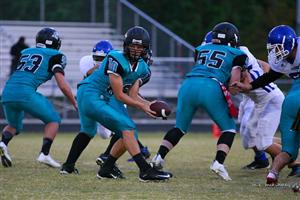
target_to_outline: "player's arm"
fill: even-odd
[[[251,87],[250,89],[253,90],[264,86],[272,82],[273,82],[281,77],[284,74],[275,71],[271,69],[270,68],[269,72],[265,73],[261,76],[256,79],[250,83]]]
[[[95,66],[87,71],[85,76],[88,76],[92,74],[98,67],[99,66]]]
[[[139,88],[140,88],[150,81],[151,76],[151,72],[150,67],[148,67],[148,71],[144,74],[142,75],[140,79],[137,80],[133,86],[129,91],[129,95],[134,98],[135,98],[141,102],[142,102],[146,103],[150,105],[152,102],[147,101],[139,92]]]
[[[110,84],[112,89],[115,96],[118,100],[123,102],[124,104],[133,106],[139,108],[151,116],[155,117],[154,116],[155,112],[150,109],[149,105],[141,102],[131,97],[125,93],[123,91],[123,81],[120,75],[117,75],[113,73],[110,73],[109,76]]]
[[[270,69],[270,65],[266,62],[262,60],[257,59],[258,62],[261,68],[263,69],[264,73],[268,72]]]
[[[233,61],[233,67],[231,71],[231,75],[229,83],[229,85],[233,85],[231,84],[235,82],[240,82],[241,80],[242,75],[242,71],[246,71],[245,70],[247,55],[245,54],[244,54],[237,56]],[[229,87],[229,92],[234,95],[236,95],[239,91],[238,92],[237,88],[231,87]]]
[[[141,109],[148,114],[152,116],[152,112],[154,115],[154,112],[150,109],[149,105],[143,103],[136,100],[125,93],[123,91],[123,80],[121,76],[124,72],[122,67],[114,58],[110,57],[109,57],[107,63],[105,67],[106,73],[108,74],[111,87],[114,95],[118,100],[123,102],[124,104],[136,107]]]
[[[264,86],[280,78],[283,74],[275,71],[271,69],[270,70],[270,71],[264,74],[253,81],[249,83],[233,82],[231,85],[231,87],[235,87],[242,91],[243,92],[248,92],[248,91],[256,89]]]
[[[64,55],[60,54],[59,54],[52,57],[51,58],[49,62],[49,66],[48,70],[55,74],[54,75],[54,76],[58,86],[63,93],[71,102],[76,111],[77,109],[78,111],[77,104],[77,103],[69,85],[65,79],[64,72],[64,68],[66,64],[65,61]]]
[[[128,93],[130,97],[142,103],[147,104],[150,106],[151,102],[150,102],[144,98],[139,94],[139,87],[140,89],[142,82],[141,84],[142,80],[140,79],[138,79],[130,89]]]

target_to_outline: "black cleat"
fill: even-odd
[[[253,162],[243,167],[242,169],[251,170],[261,169],[265,168],[269,168],[270,164],[269,166],[269,161],[267,160],[254,160]]]
[[[110,170],[104,168],[100,168],[97,174],[97,178],[102,179],[125,179],[125,176],[124,178],[123,174],[119,168],[116,165]]]
[[[97,165],[102,166],[107,159],[108,157],[108,155],[104,154],[100,154],[99,157],[96,158],[96,161]]]
[[[72,163],[72,165],[65,164],[65,162],[62,166],[61,171],[60,169],[60,174],[65,175],[74,173],[75,174],[79,174],[78,168],[77,170]]]
[[[139,180],[143,182],[156,181],[162,181],[169,180],[173,175],[171,173],[162,171],[159,171],[153,168],[151,168],[145,172],[141,172],[139,176]]]

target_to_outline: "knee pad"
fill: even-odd
[[[178,128],[174,128],[169,131],[167,133],[164,137],[164,140],[166,140],[170,142],[174,147],[184,135],[182,131]]]
[[[221,144],[225,144],[231,148],[234,138],[236,133],[232,132],[223,132],[219,139],[217,143],[218,145]]]

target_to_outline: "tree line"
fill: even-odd
[[[296,20],[296,0],[243,0],[186,0],[182,1],[178,0],[161,0],[157,1],[149,0],[128,0],[133,4],[190,43],[195,46],[200,44],[205,34],[216,24],[223,21],[228,21],[235,24],[240,31],[241,41],[242,44],[248,46],[258,59],[266,59],[266,43],[267,35],[272,27],[281,24],[287,24],[295,28]],[[46,21],[70,21],[89,22],[90,18],[90,1],[74,0],[45,0],[46,13],[45,18]],[[17,0],[13,1],[9,0],[0,0],[0,20],[39,20],[40,16],[40,0]],[[101,0],[97,0],[96,7],[96,21],[104,20],[102,16],[103,4]]]

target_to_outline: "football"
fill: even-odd
[[[156,101],[150,105],[150,109],[156,112],[156,117],[163,117],[161,118],[166,119],[171,113],[171,109],[167,103],[163,101]]]

